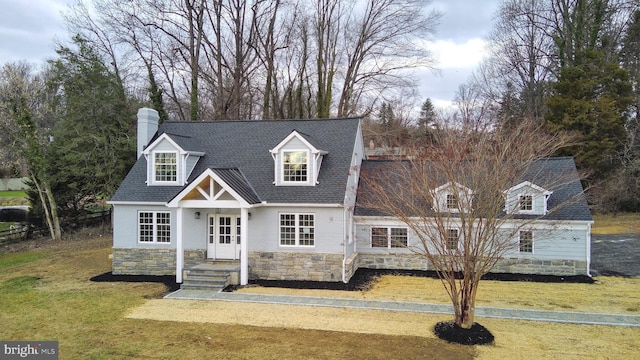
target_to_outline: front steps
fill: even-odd
[[[202,290],[219,292],[229,285],[235,285],[239,284],[239,277],[240,267],[239,262],[231,261],[226,262],[218,262],[199,264],[184,270],[183,277],[183,282],[180,289],[187,290]]]

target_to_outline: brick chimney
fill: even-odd
[[[158,113],[156,110],[149,108],[140,108],[137,113],[137,158],[140,158],[144,149],[148,144],[152,137],[154,136],[158,129],[159,117]]]

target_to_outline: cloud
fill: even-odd
[[[427,42],[427,46],[433,54],[437,61],[436,67],[440,69],[454,69],[475,68],[481,61],[486,53],[485,48],[486,42],[478,38],[472,38],[463,43],[455,43],[449,40],[440,40]]]

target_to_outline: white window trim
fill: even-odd
[[[279,154],[280,172],[279,177],[279,181],[281,185],[294,186],[308,186],[313,185],[315,172],[315,157],[311,157],[311,151],[308,149],[282,149]],[[302,152],[306,153],[307,163],[307,168],[306,181],[285,181],[285,169],[284,154],[287,152]]]
[[[534,254],[535,248],[535,235],[533,230],[519,230],[518,233],[518,239],[517,237],[518,243],[518,253],[526,255],[530,254]],[[522,242],[521,236],[522,232],[530,232],[531,234],[531,252],[521,251],[521,240]]]
[[[460,249],[460,229],[458,228],[452,227],[448,227],[447,229],[446,227],[445,250],[448,251],[452,251],[452,252],[457,250]],[[449,245],[449,231],[451,231],[454,230],[457,232],[457,239],[456,248],[450,248]]]
[[[536,213],[535,208],[536,210],[536,196],[535,194],[527,193],[522,193],[517,195],[517,213],[520,214],[534,214]],[[531,209],[527,210],[528,209],[523,209],[521,208],[521,204],[522,198],[530,195],[531,199]]]
[[[181,159],[180,154],[178,151],[167,150],[169,151],[155,151],[151,152],[151,185],[164,185],[171,186],[180,185],[181,173],[181,168],[180,163]],[[162,154],[164,153],[171,154],[175,154],[176,160],[176,181],[160,181],[156,179],[156,154]]]
[[[396,226],[371,226],[369,232],[369,244],[370,248],[375,249],[400,249],[408,247],[409,237],[409,232],[408,227]],[[373,247],[373,228],[383,228],[387,229],[387,247]],[[406,246],[392,247],[392,243],[391,239],[392,235],[392,229],[402,229],[406,230],[407,244]]]
[[[306,213],[286,212],[282,212],[278,214],[278,241],[279,247],[288,248],[294,248],[298,247],[303,248],[314,248],[316,243],[316,213]],[[295,244],[293,245],[282,244],[282,231],[281,219],[282,215],[295,215]],[[309,215],[313,216],[313,245],[301,245],[300,242],[299,230],[300,228],[300,216],[304,215]]]
[[[164,211],[142,210],[137,211],[137,240],[139,244],[148,244],[167,245],[171,244],[171,235],[172,231],[171,218],[171,211]],[[158,234],[158,226],[157,217],[158,213],[169,214],[169,242],[157,242]],[[141,241],[140,226],[141,226],[140,219],[140,213],[152,213],[152,224],[151,222],[152,230],[152,241]]]

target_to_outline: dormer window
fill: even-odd
[[[154,178],[155,182],[177,182],[177,152],[154,152]]]
[[[455,213],[472,211],[473,194],[472,190],[464,186],[454,182],[451,182],[434,189],[434,202],[433,207],[435,211]]]
[[[533,209],[533,195],[527,195],[529,194],[525,195],[520,195],[519,200],[519,209],[522,211],[532,211]]]
[[[142,152],[147,162],[147,180],[146,182],[148,186],[183,186],[193,170],[198,161],[204,154],[203,152],[186,150],[181,146],[170,136],[164,132],[148,145]],[[176,135],[173,136],[182,141],[189,138]]]
[[[283,172],[282,176],[283,182],[304,183],[308,181],[308,151],[283,151],[282,162],[283,162],[282,166]]]
[[[446,205],[447,209],[451,210],[452,209],[457,209],[458,207],[458,199],[457,195],[453,194],[447,194],[446,197]]]
[[[277,186],[313,186],[317,184],[323,158],[328,152],[316,148],[310,141],[310,136],[300,133],[296,131],[292,131],[289,135],[273,148],[270,152],[274,160],[274,184]]]
[[[528,181],[525,181],[505,191],[504,190],[505,200],[505,211],[509,214],[538,215],[545,215],[548,211],[548,200],[552,193],[552,192]]]

